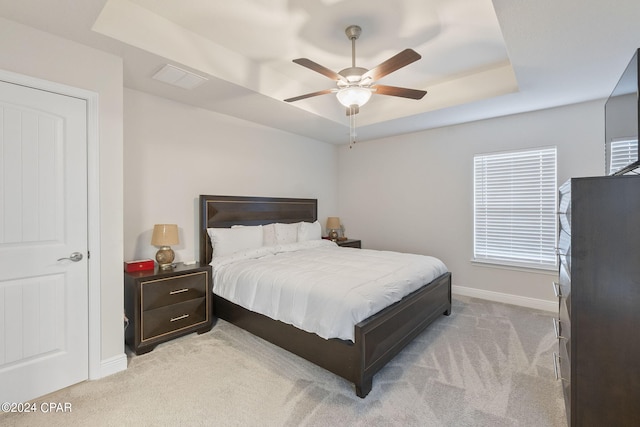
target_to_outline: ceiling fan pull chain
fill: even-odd
[[[349,143],[350,143],[349,147],[351,150],[352,146],[356,143],[356,115],[354,111],[356,107],[353,106],[349,107],[351,109],[351,113],[349,116],[350,131],[349,132]]]

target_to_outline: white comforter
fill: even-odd
[[[213,290],[215,294],[248,309],[292,325],[327,339],[336,338],[354,341],[354,325],[404,297],[447,271],[443,262],[433,257],[393,252],[338,247],[335,243],[325,240],[316,240],[292,244],[264,247],[246,252],[215,258],[211,263],[213,270]]]

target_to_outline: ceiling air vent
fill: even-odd
[[[184,89],[193,89],[208,80],[208,79],[177,67],[167,64],[154,75],[152,78]]]

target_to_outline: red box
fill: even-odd
[[[124,270],[129,273],[138,271],[153,270],[155,266],[154,260],[150,259],[143,259],[145,260],[124,261]]]

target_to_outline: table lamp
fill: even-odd
[[[326,227],[329,239],[333,241],[337,241],[339,236],[340,225],[340,221],[339,217],[328,217]]]
[[[156,246],[160,246],[160,248],[157,252],[155,257],[160,269],[170,269],[175,258],[174,252],[169,245],[176,245],[179,243],[178,234],[178,228],[176,224],[156,224],[154,227],[151,242],[152,245]]]

